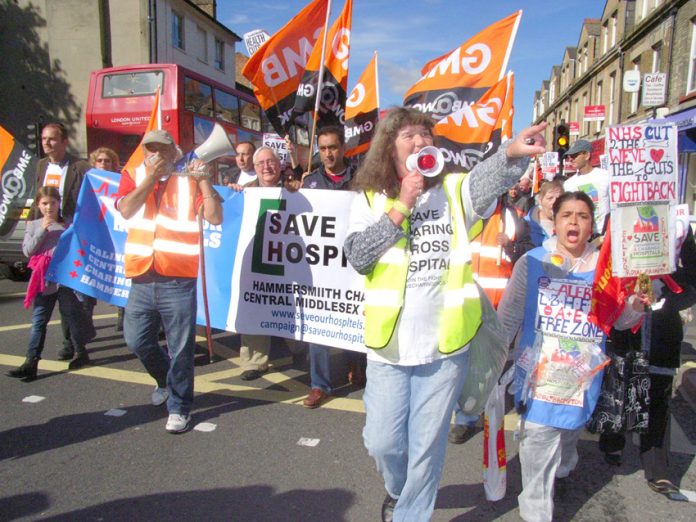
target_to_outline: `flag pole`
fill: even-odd
[[[326,16],[322,40],[321,57],[315,101],[315,105],[312,122],[312,129],[309,142],[308,163],[306,174],[310,173],[313,154],[314,142],[318,117],[325,66],[325,59],[326,43],[329,27],[329,21],[331,9],[331,0],[327,0],[327,5]],[[304,181],[304,175],[302,181]]]
[[[207,286],[205,264],[204,241],[203,218],[203,205],[201,205],[198,216],[199,234],[199,251],[201,274],[201,282],[203,298],[203,304],[205,316],[206,337],[209,359],[209,363],[213,364],[213,354],[212,339],[207,290]]]

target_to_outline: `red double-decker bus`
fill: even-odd
[[[181,66],[173,64],[147,64],[106,68],[91,73],[86,113],[87,143],[89,152],[103,145],[116,150],[123,165],[139,144],[149,120],[157,87],[161,89],[162,128],[170,132],[185,153],[192,150],[209,136],[215,123],[220,123],[226,130],[233,144],[243,141],[251,141],[258,145],[262,142],[262,132],[272,132],[255,97],[212,80]],[[221,171],[234,164],[229,157],[216,160]]]

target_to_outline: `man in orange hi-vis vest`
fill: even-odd
[[[129,349],[135,353],[157,384],[150,400],[155,407],[166,402],[169,414],[166,430],[171,433],[181,433],[188,429],[191,418],[190,412],[193,400],[196,294],[199,259],[199,231],[197,219],[198,211],[202,208],[203,218],[215,225],[222,223],[222,209],[219,198],[208,177],[173,176],[174,166],[180,153],[171,135],[162,129],[146,133],[141,143],[145,161],[136,168],[125,168],[122,174],[115,206],[128,222],[129,230],[125,248],[125,273],[132,281],[124,318],[124,336]],[[159,323],[163,325],[167,341],[168,355],[158,346]],[[188,168],[195,170],[206,167],[200,160],[194,160]]]

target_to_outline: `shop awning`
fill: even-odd
[[[696,106],[687,110],[668,115],[663,119],[676,123],[678,130],[678,152],[696,152]]]

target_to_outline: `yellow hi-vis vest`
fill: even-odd
[[[199,252],[199,231],[194,202],[198,188],[195,179],[187,177],[171,177],[168,182],[157,207],[154,191],[148,195],[145,203],[128,222],[129,229],[125,247],[125,276],[131,278],[144,274],[153,266],[157,273],[164,276],[196,278],[198,274]],[[145,165],[141,165],[134,171],[124,171],[124,175],[130,175],[138,186],[145,180]]]
[[[474,282],[470,261],[469,240],[481,232],[482,223],[479,219],[467,233],[461,191],[466,174],[448,174],[442,182],[448,200],[453,231],[449,267],[442,277],[446,280],[443,310],[440,319],[438,351],[447,354],[452,353],[466,346],[476,333],[481,323],[481,308],[478,290]],[[410,258],[408,246],[409,223],[406,218],[401,225],[406,237],[402,238],[383,255],[365,279],[365,345],[372,349],[381,349],[388,345],[394,333],[403,304]],[[384,195],[367,192],[366,197],[376,217],[392,208],[394,201]]]

